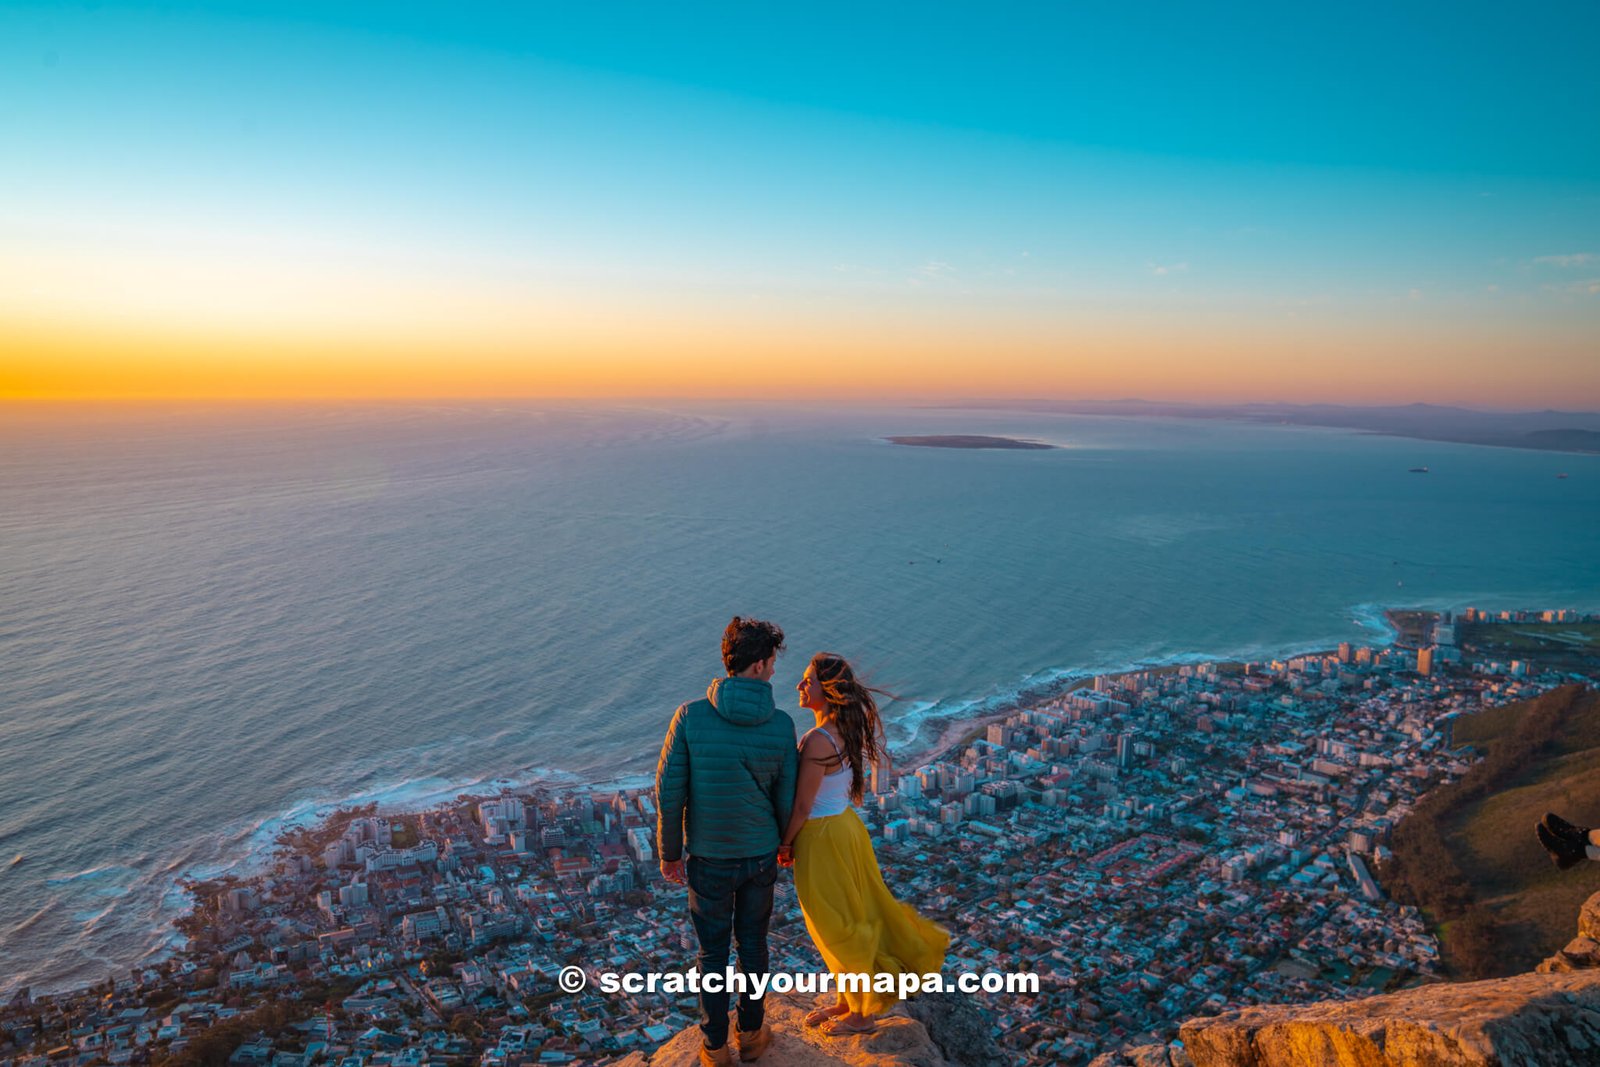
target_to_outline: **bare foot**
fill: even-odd
[[[845,1036],[857,1034],[869,1034],[875,1032],[877,1028],[876,1017],[848,1011],[839,1015],[823,1026],[823,1032],[833,1036]]]
[[[813,1010],[805,1017],[804,1024],[808,1027],[815,1027],[820,1025],[832,1018],[846,1014],[849,1010],[846,1004],[841,1000],[831,1005]]]

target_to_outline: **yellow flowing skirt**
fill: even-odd
[[[866,828],[853,808],[837,815],[810,819],[804,823],[794,843],[794,879],[806,926],[827,967],[837,976],[842,973],[892,974],[913,973],[920,975],[941,970],[950,939],[950,931],[918,914],[910,905],[899,902],[885,885]],[[850,1010],[863,1014],[878,1014],[898,1002],[898,992],[851,992],[839,993]]]

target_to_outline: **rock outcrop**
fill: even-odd
[[[1179,1036],[1195,1067],[1520,1067],[1555,1065],[1600,1065],[1600,927],[1600,893],[1587,900],[1580,915],[1578,937],[1528,975],[1468,983],[1440,983],[1352,1001],[1251,1007],[1184,1023]]]
[[[804,1026],[804,1016],[814,1006],[810,997],[768,994],[767,1018],[774,1030],[774,1041],[758,1062],[761,1067],[981,1067],[1004,1061],[970,998],[926,994],[904,1004],[896,1012],[882,1018],[876,1033],[835,1038]],[[701,1038],[699,1028],[691,1025],[646,1056],[638,1052],[614,1062],[616,1067],[697,1067]],[[817,1002],[827,1002],[830,998],[818,997]]]
[[[1600,892],[1589,898],[1580,910],[1578,926],[1578,935],[1554,955],[1541,962],[1536,969],[1538,973],[1561,973],[1600,967]]]
[[[1158,1044],[1148,1044],[1105,1053],[1090,1061],[1089,1067],[1193,1067],[1192,1061],[1183,1047]]]
[[[1250,1007],[1184,1024],[1179,1035],[1195,1067],[1540,1067],[1559,1064],[1600,1066],[1600,970],[1555,974],[1533,974],[1469,983],[1431,985],[1353,1001]]]
[[[1090,1067],[1540,1067],[1600,1065],[1600,896],[1597,892],[1581,909],[1577,937],[1532,973],[1471,983],[1439,983],[1357,1000],[1248,1007],[1182,1024],[1178,1045],[1146,1045],[1107,1052]],[[775,1041],[759,1062],[762,1067],[977,1067],[1010,1062],[995,1044],[989,1023],[971,997],[924,995],[902,1005],[871,1035],[832,1038],[802,1025],[814,998],[768,995],[768,1016],[775,1026]],[[617,1062],[617,1067],[698,1067],[699,1030],[690,1026],[648,1056],[637,1053]]]

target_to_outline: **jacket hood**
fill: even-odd
[[[759,725],[772,717],[776,711],[770,683],[750,678],[729,676],[716,679],[709,686],[706,697],[718,715],[732,724],[743,726]]]

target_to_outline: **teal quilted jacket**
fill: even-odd
[[[658,816],[657,843],[661,860],[680,860],[685,852],[708,858],[737,859],[774,853],[792,810],[797,763],[795,727],[788,713],[775,707],[770,683],[743,677],[723,677],[712,682],[705,699],[685,703],[674,713],[659,757],[656,778]]]

